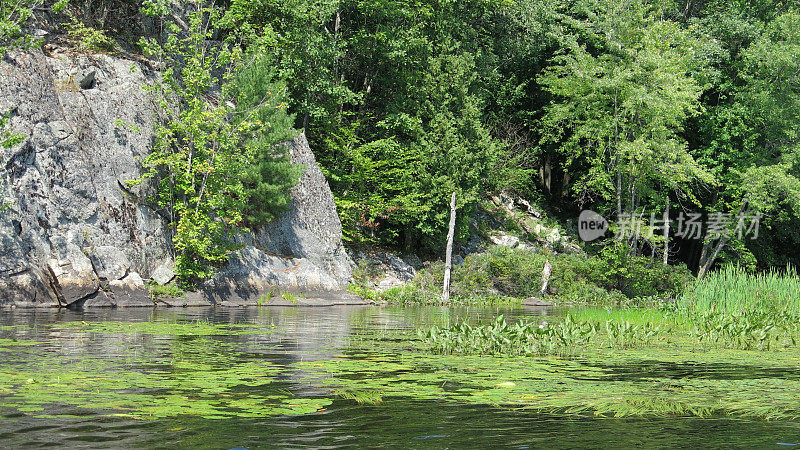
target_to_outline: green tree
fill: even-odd
[[[423,194],[418,189],[420,162],[420,155],[416,148],[399,144],[395,138],[363,138],[358,135],[363,132],[360,121],[341,128],[339,132],[326,140],[322,162],[324,172],[332,187],[338,211],[343,223],[344,240],[353,244],[374,244],[397,243],[408,236],[403,232],[417,223],[420,212],[425,209]]]
[[[733,79],[725,91],[728,101],[713,110],[710,123],[718,127],[708,129],[709,147],[700,149],[704,161],[725,180],[724,189],[707,199],[707,208],[735,216],[743,212],[763,215],[758,241],[743,240],[735,233],[705,242],[701,253],[699,275],[704,275],[720,257],[738,260],[751,252],[763,267],[782,266],[798,260],[800,253],[793,250],[800,241],[800,235],[796,227],[800,202],[798,155],[800,151],[800,126],[793,118],[800,114],[800,82],[796,75],[800,69],[800,13],[785,13],[772,20],[762,32],[754,36],[735,54],[742,68],[731,75]]]
[[[270,47],[276,56],[275,63],[281,70],[281,76],[287,80],[294,113],[298,116],[297,125],[305,130],[313,142],[317,142],[315,130],[320,130],[320,135],[336,129],[344,105],[355,103],[355,97],[342,78],[345,38],[341,27],[342,13],[342,2],[338,0],[311,1],[307,0],[280,0],[273,2],[246,0],[232,0],[229,12],[242,18],[239,25],[247,29],[265,29],[274,34],[275,40]]]
[[[587,2],[587,16],[577,27],[577,33],[563,36],[564,52],[553,59],[554,64],[539,78],[539,83],[555,97],[541,121],[542,130],[541,149],[546,152],[552,149],[563,156],[567,170],[576,175],[572,188],[580,204],[599,203],[621,215],[628,210],[630,214],[644,206],[665,206],[671,196],[694,201],[693,185],[698,182],[713,183],[712,177],[690,154],[681,133],[685,120],[698,112],[701,88],[690,74],[694,45],[688,34],[676,23],[663,19],[645,3],[629,2]]]
[[[355,241],[376,241],[425,250],[439,249],[447,231],[450,195],[457,191],[459,214],[459,231],[463,234],[481,196],[489,186],[489,172],[500,148],[482,122],[482,101],[473,93],[477,83],[473,58],[467,54],[443,54],[429,59],[428,66],[410,97],[405,99],[405,112],[389,115],[372,130],[360,121],[344,128],[328,142],[322,161],[331,180],[338,204],[346,219],[347,234]]]
[[[285,188],[292,183],[272,177],[293,172],[286,167],[286,158],[270,154],[273,139],[286,136],[286,111],[277,115],[273,112],[286,106],[274,103],[281,95],[262,90],[261,83],[268,81],[264,72],[253,68],[264,61],[262,52],[252,46],[263,45],[263,40],[251,34],[229,33],[222,41],[213,39],[223,31],[213,25],[232,22],[222,9],[199,1],[190,1],[187,28],[181,28],[177,23],[171,22],[165,42],[152,39],[142,42],[147,54],[161,63],[164,68],[161,80],[152,89],[157,95],[163,117],[162,124],[157,127],[154,150],[143,163],[149,170],[145,177],[159,178],[159,202],[169,213],[174,232],[177,272],[180,283],[189,288],[213,274],[214,268],[226,262],[228,252],[235,248],[232,237],[245,228],[247,216],[256,224],[270,218],[274,207],[285,206],[287,192],[273,187]],[[150,13],[164,13],[163,5],[152,3],[148,5]],[[256,209],[251,203],[254,199],[265,200]],[[243,83],[237,90],[236,80]]]
[[[453,192],[457,192],[457,206],[461,212],[457,223],[462,235],[466,230],[466,226],[488,186],[489,173],[499,150],[499,146],[482,122],[482,104],[480,98],[472,93],[477,80],[473,58],[467,54],[445,54],[431,59],[421,91],[425,95],[420,112],[421,134],[418,143],[422,164],[419,191],[426,196],[425,204],[429,206],[418,218],[417,230],[430,244],[441,244],[447,228],[446,224],[449,217],[448,199]]]
[[[258,46],[257,53],[249,55],[246,59],[247,63],[238,71],[232,83],[232,94],[237,99],[236,113],[261,125],[244,144],[246,161],[238,177],[242,181],[246,200],[244,210],[245,225],[255,227],[269,222],[289,207],[289,189],[297,183],[304,168],[291,163],[285,147],[280,145],[293,138],[297,133],[292,127],[295,118],[288,112],[288,93],[285,82],[279,79],[274,67],[274,59],[262,46]]]

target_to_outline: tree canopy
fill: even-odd
[[[741,261],[762,268],[798,262],[799,164],[800,121],[800,12],[796,3],[786,0],[686,0],[321,0],[231,0],[209,5],[196,31],[175,29],[167,1],[107,0],[100,4],[64,0],[57,2],[85,38],[109,35],[119,24],[96,9],[129,11],[132,4],[160,17],[168,32],[148,39],[148,56],[170,59],[164,85],[182,106],[160,131],[157,152],[148,162],[152,168],[184,166],[185,178],[171,178],[164,191],[180,214],[219,218],[223,228],[256,226],[272,219],[286,203],[286,193],[299,173],[274,145],[290,137],[293,129],[304,129],[332,188],[350,245],[367,243],[434,253],[442,249],[450,193],[457,192],[459,217],[457,237],[466,238],[487,193],[509,191],[550,208],[554,214],[575,218],[580,208],[591,208],[613,217],[655,211],[733,216],[761,214],[762,226],[758,241],[727,233],[694,243],[673,231],[630,241],[632,254],[664,254],[664,261],[685,261],[702,272],[719,260]],[[34,4],[55,2],[2,2],[0,40],[3,49],[32,42],[23,30]]]

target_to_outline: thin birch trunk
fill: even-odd
[[[450,210],[450,217],[448,234],[446,251],[445,266],[444,282],[442,298],[443,303],[449,302],[450,290],[450,283],[452,263],[452,252],[456,214],[456,193],[454,192],[451,197]]]
[[[666,209],[664,215],[664,245],[663,264],[666,265],[668,264],[669,250],[669,233],[670,225],[669,216],[670,212],[669,199],[667,202]]]

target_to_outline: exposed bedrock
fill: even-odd
[[[197,291],[181,299],[150,300],[147,282],[166,284],[174,279],[171,238],[163,212],[146,200],[156,192],[152,182],[129,188],[126,181],[141,176],[141,161],[150,151],[154,142],[153,126],[157,111],[152,95],[141,88],[153,81],[155,74],[138,61],[107,55],[85,55],[52,48],[13,53],[0,62],[0,112],[10,112],[13,131],[25,139],[12,149],[0,149],[0,191],[4,205],[0,215],[0,305],[23,307],[197,305],[225,304],[244,305],[263,303],[278,292],[293,291],[310,304],[313,299],[332,299],[321,304],[361,302],[343,291],[350,281],[352,264],[342,246],[341,227],[330,190],[303,133],[287,144],[293,161],[306,167],[300,182],[292,191],[292,208],[279,219],[260,230],[240,238],[245,248],[231,255],[229,264]]]

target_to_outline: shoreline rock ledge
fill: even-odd
[[[83,55],[53,48],[13,53],[0,62],[0,112],[10,111],[12,131],[26,138],[11,149],[0,149],[0,302],[0,307],[73,307],[306,305],[311,306],[368,304],[364,300],[344,291],[352,276],[352,262],[343,248],[340,222],[329,187],[302,133],[286,145],[292,161],[306,167],[299,184],[292,189],[292,208],[272,224],[239,238],[243,248],[230,256],[229,264],[197,291],[178,298],[151,300],[147,282],[167,283],[174,277],[171,239],[164,212],[147,200],[156,192],[153,182],[128,189],[126,181],[141,176],[141,160],[149,153],[153,142],[153,119],[157,112],[153,99],[141,86],[152,83],[156,75],[140,62],[109,55]],[[91,73],[93,83],[80,83]]]

